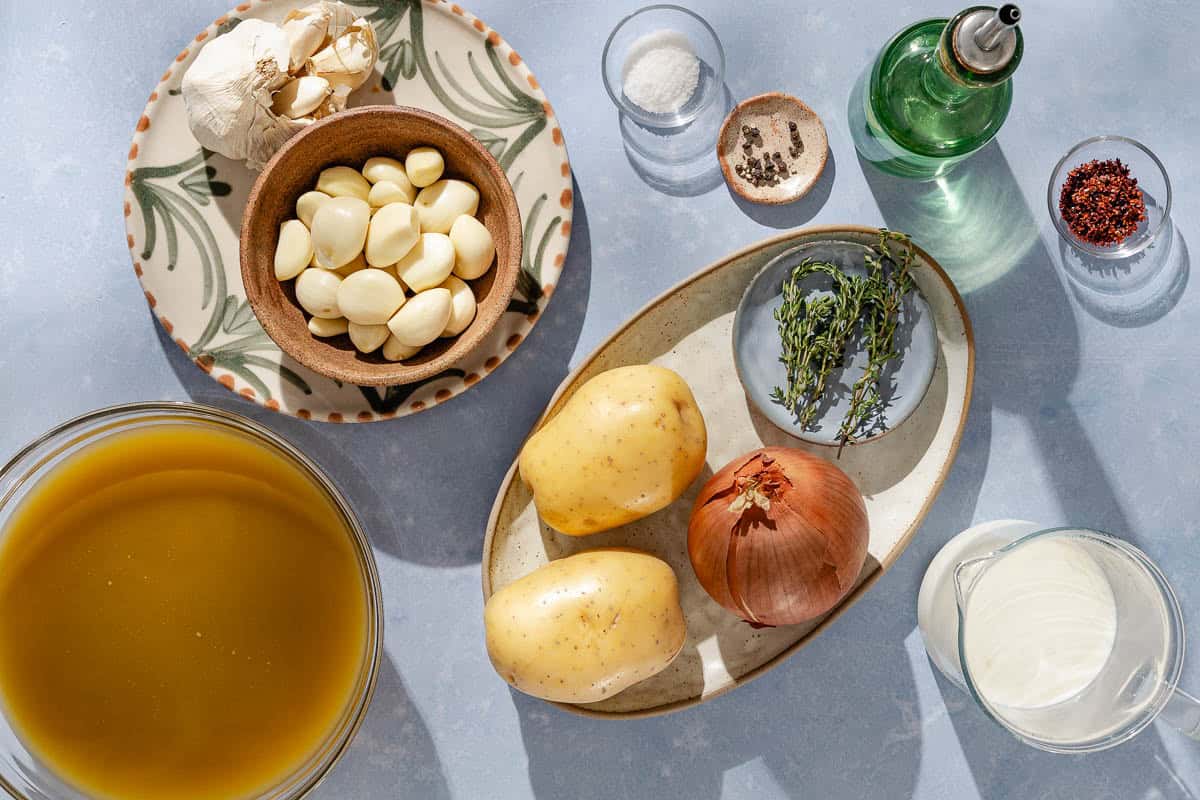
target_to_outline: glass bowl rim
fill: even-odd
[[[1059,235],[1069,244],[1085,254],[1104,259],[1119,259],[1132,257],[1152,244],[1162,232],[1170,218],[1173,191],[1167,170],[1155,153],[1142,143],[1132,138],[1116,134],[1101,134],[1084,139],[1071,147],[1052,169],[1047,192],[1047,201],[1050,217]],[[1101,142],[1118,142],[1141,151],[1156,165],[1166,188],[1162,217],[1153,228],[1147,230],[1147,234],[1137,246],[1125,249],[1101,249],[1076,237],[1063,220],[1056,201],[1062,188],[1057,179],[1066,164],[1079,152],[1085,148]]]
[[[664,124],[663,115],[650,113],[625,100],[623,92],[617,93],[609,80],[606,67],[613,42],[620,31],[635,18],[652,11],[666,11],[682,13],[694,19],[706,30],[716,48],[718,60],[714,73],[714,81],[719,93],[723,92],[726,63],[726,54],[720,39],[712,25],[695,11],[679,5],[667,3],[658,3],[641,7],[620,19],[606,38],[601,57],[602,82],[609,97],[621,112],[647,127],[658,128],[681,127],[695,120],[710,102],[702,103],[685,115],[678,115]]]
[[[343,492],[316,462],[280,434],[251,418],[216,406],[184,401],[136,401],[103,407],[76,416],[53,426],[18,450],[0,466],[0,509],[4,508],[23,485],[45,466],[46,460],[24,463],[64,436],[79,432],[85,438],[90,434],[112,431],[123,422],[137,424],[158,415],[197,419],[203,422],[227,425],[259,438],[315,481],[334,504],[347,529],[361,569],[367,605],[367,639],[363,660],[353,693],[345,710],[327,736],[307,759],[273,785],[261,789],[252,800],[299,800],[312,792],[330,773],[351,745],[368,712],[378,680],[383,654],[385,610],[377,566],[369,538]],[[0,773],[0,795],[25,800],[29,797]],[[111,423],[93,431],[86,430],[87,426],[106,422]],[[13,484],[5,489],[2,482],[11,477]]]

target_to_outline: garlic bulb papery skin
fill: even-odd
[[[307,72],[325,79],[333,86],[355,89],[367,80],[375,65],[378,54],[378,45],[373,27],[364,17],[354,21],[327,46],[314,53],[308,61]]]
[[[350,93],[369,78],[378,57],[377,39],[371,24],[342,3],[325,0],[290,12],[280,25],[249,18],[205,45],[184,75],[181,90],[191,131],[201,146],[235,160],[244,160],[247,167],[258,172],[287,140],[314,121],[345,109]]]
[[[236,160],[245,160],[251,169],[260,170],[279,147],[309,122],[278,116],[271,111],[273,93],[288,82],[289,43],[283,31],[273,24],[257,20],[245,20],[232,30],[215,39],[202,49],[183,77],[181,91],[192,133],[203,147]]]

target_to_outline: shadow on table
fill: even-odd
[[[786,229],[798,227],[807,223],[819,213],[830,197],[836,176],[836,158],[830,148],[825,168],[817,182],[807,194],[794,202],[780,205],[759,204],[751,202],[743,198],[727,186],[727,190],[735,205],[747,216],[762,225],[780,229]]]
[[[432,800],[446,800],[450,794],[439,758],[426,726],[417,709],[408,696],[402,681],[391,661],[385,655],[371,707],[350,748],[312,797],[321,798],[411,797]]]
[[[511,694],[520,720],[531,784],[537,797],[590,799],[670,797],[710,800],[724,796],[775,796],[776,792],[790,798],[855,798],[859,800],[891,800],[912,794],[920,762],[921,728],[911,671],[895,667],[907,664],[902,630],[894,621],[896,595],[877,591],[868,594],[812,644],[779,667],[731,693],[700,706],[657,718],[618,721],[577,717],[515,691]]]
[[[1136,536],[1116,496],[1112,482],[1069,398],[1079,369],[1080,339],[1066,290],[998,143],[994,142],[947,177],[923,185],[890,177],[863,163],[863,170],[888,227],[908,232],[954,278],[970,312],[976,341],[976,375],[970,416],[956,465],[914,544],[886,580],[903,582],[899,590],[913,605],[924,569],[943,542],[971,523],[993,443],[991,417],[996,410],[1021,419],[1040,449],[1041,467],[1029,471],[1026,482],[1048,480],[1066,522],[1110,531],[1136,542]],[[961,690],[937,677],[980,797],[1192,797],[1172,773],[1158,734],[1150,731],[1114,751],[1078,758],[1050,755],[1018,742],[970,702],[963,703]],[[1022,518],[1019,476],[1015,477],[1012,506],[999,515]],[[1114,774],[1130,782],[1114,793]],[[912,613],[904,615],[905,625],[916,622]]]
[[[587,211],[582,193],[576,184],[571,245],[552,300],[525,342],[487,378],[462,395],[420,413],[390,421],[337,425],[304,421],[269,411],[231,394],[197,368],[159,328],[160,342],[183,388],[193,400],[232,408],[281,432],[320,464],[344,491],[376,547],[399,558],[421,564],[452,567],[478,562],[493,496],[527,432],[566,373],[583,324],[591,281],[591,245]]]
[[[1124,328],[1141,327],[1161,318],[1174,308],[1186,289],[1190,274],[1190,259],[1186,240],[1171,219],[1152,246],[1130,258],[1108,260],[1082,254],[1059,236],[1059,257],[1061,266],[1076,300],[1091,316],[1111,326]]]
[[[733,105],[733,97],[728,85],[723,85],[720,98],[691,123],[674,129],[657,129],[644,126],[623,113],[618,114],[618,125],[626,158],[634,172],[649,187],[663,194],[676,197],[692,197],[706,193],[720,185],[723,179],[716,153],[716,139],[722,121]]]

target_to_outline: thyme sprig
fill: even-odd
[[[783,285],[782,304],[774,313],[782,346],[780,361],[786,366],[786,388],[774,387],[770,398],[794,412],[798,424],[807,429],[815,423],[832,374],[846,363],[847,349],[857,330],[869,362],[850,390],[850,404],[837,433],[842,448],[885,426],[883,414],[886,407],[881,386],[887,364],[898,357],[895,336],[903,299],[914,286],[910,271],[914,256],[908,235],[882,228],[874,251],[865,257],[866,276],[850,276],[834,263],[807,259],[795,266]],[[800,286],[809,276],[820,274],[828,276],[832,284],[830,293],[814,294]]]

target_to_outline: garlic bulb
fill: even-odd
[[[200,145],[235,160],[244,160],[250,169],[259,170],[290,137],[316,120],[345,109],[351,91],[369,79],[379,53],[373,26],[342,3],[322,0],[288,14],[280,26],[249,18],[203,47],[183,78],[181,89],[190,127]]]

